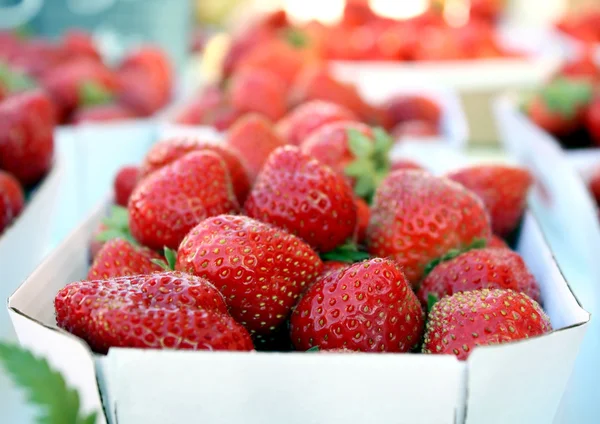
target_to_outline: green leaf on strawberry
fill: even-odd
[[[62,375],[51,367],[45,359],[36,357],[31,352],[18,346],[0,343],[0,362],[16,384],[24,389],[30,402],[41,407],[35,421],[40,424],[95,424],[97,415],[95,412],[88,415],[80,415],[80,399],[76,390],[68,387]]]
[[[579,80],[573,80],[565,78],[558,78],[545,86],[539,93],[547,108],[551,111],[559,114],[565,118],[574,118],[580,111],[580,110],[590,102],[593,96],[593,88],[589,83]]]
[[[111,102],[114,98],[114,94],[108,90],[104,87],[94,82],[87,81],[82,83],[79,87],[79,99],[81,104],[87,106],[92,106],[106,104]]]
[[[177,259],[177,253],[176,251],[165,246],[164,249],[164,254],[165,260],[161,259],[153,259],[151,262],[163,268],[164,270],[169,271],[175,270],[175,266]]]
[[[309,40],[306,34],[302,31],[298,29],[293,28],[289,28],[284,31],[283,36],[284,40],[293,47],[299,49],[306,48],[309,44]]]
[[[8,92],[13,93],[21,92],[29,90],[34,89],[37,85],[34,80],[22,72],[10,68],[5,64],[0,62],[0,83],[6,88]]]
[[[435,295],[430,293],[427,298],[427,313],[429,313],[432,309],[435,304],[436,303],[437,303],[439,299]]]
[[[433,260],[426,265],[424,272],[424,278],[439,264],[451,260],[468,251],[476,249],[482,249],[486,247],[487,243],[486,239],[475,239],[470,245],[464,248],[460,249],[452,249],[442,256],[438,258]]]
[[[306,352],[310,353],[315,352],[319,352],[320,350],[318,346],[314,346],[305,351]]]
[[[96,236],[97,241],[105,242],[115,238],[121,238],[126,240],[135,245],[139,245],[135,239],[134,239],[129,230],[129,215],[127,209],[124,207],[113,205],[109,214],[102,222],[107,228]]]
[[[335,261],[348,263],[352,263],[362,261],[370,258],[369,254],[365,252],[359,250],[356,244],[351,241],[344,244],[339,246],[335,249],[331,251],[324,253],[320,255],[323,261]]]

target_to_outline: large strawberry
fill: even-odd
[[[377,190],[371,210],[371,219],[367,233],[367,245],[372,256],[389,257],[395,260],[402,268],[407,278],[414,288],[421,280],[428,263],[442,256],[452,249],[464,249],[480,239],[488,240],[491,232],[488,215],[481,200],[477,196],[460,185],[445,178],[436,177],[422,171],[402,170],[391,173],[382,183]]]
[[[253,333],[264,335],[272,332],[284,322],[298,298],[322,270],[322,263],[318,256],[308,245],[298,238],[282,230],[244,216],[221,215],[207,219],[191,230],[181,244],[177,254],[176,269],[209,279],[223,294],[233,317]]]
[[[54,142],[53,133],[55,124],[53,114],[53,107],[47,96],[38,91],[31,91],[11,96],[0,103],[0,168],[12,173],[23,185],[27,186],[37,183],[49,170],[52,164],[54,148]]]
[[[468,291],[486,288],[491,289],[511,289],[518,292],[523,292],[536,301],[540,301],[540,289],[535,279],[528,269],[525,263],[519,254],[505,248],[486,248],[482,249],[474,249],[443,261],[435,266],[423,280],[418,291],[418,296],[423,305],[436,301],[447,295],[451,295],[457,292]]]
[[[480,165],[462,169],[448,174],[449,178],[459,183],[479,196],[484,203],[490,215],[493,232],[501,237],[509,235],[517,226],[525,208],[529,189],[534,181],[527,169],[501,165]]]
[[[233,193],[229,175],[222,159],[216,153],[201,151],[191,153],[153,173],[141,182],[134,191],[129,202],[129,221],[131,233],[141,244],[156,250],[166,247],[177,249],[181,241],[192,228],[206,218],[224,213],[235,213],[240,208]]]
[[[24,193],[20,184],[12,175],[0,170],[0,235],[22,211],[24,206]]]
[[[129,199],[138,182],[139,174],[139,167],[132,165],[121,167],[114,179],[113,184],[115,203],[120,206],[127,207]]]
[[[277,123],[277,131],[287,143],[295,145],[300,145],[313,131],[326,124],[338,121],[356,121],[357,119],[353,112],[344,107],[334,103],[317,100],[302,104],[296,108]]]
[[[106,280],[80,281],[69,284],[56,295],[55,302],[56,319],[58,326],[85,340],[97,352],[104,353],[111,347],[122,347],[212,350],[251,350],[253,346],[247,331],[229,316],[222,296],[215,287],[203,278],[180,273],[167,272],[155,274],[113,278]]]
[[[236,72],[232,77],[228,87],[228,97],[234,109],[242,113],[248,113],[252,112],[260,114],[271,120],[275,121],[283,117],[287,111],[287,88],[284,82],[275,74],[268,70],[258,69],[249,69]]]
[[[163,268],[154,262],[162,260],[162,257],[152,250],[134,245],[128,241],[120,238],[115,238],[106,242],[95,256],[94,261],[88,273],[88,279],[93,280],[133,275],[150,274],[154,272],[160,272]]]
[[[307,350],[314,346],[324,349],[345,348],[367,352],[407,352],[419,345],[424,327],[424,313],[414,293],[397,264],[389,260],[377,258],[367,261],[361,262],[326,275],[315,283],[302,298],[293,313],[290,322],[290,328],[292,341],[298,350]]]
[[[352,190],[343,177],[336,173],[332,169],[303,153],[296,146],[286,146],[278,149],[272,153],[260,174],[244,206],[247,216],[278,226],[300,237],[320,252],[327,252],[342,244],[354,234],[357,217]]]
[[[372,129],[368,126],[358,122],[340,121],[325,125],[316,130],[302,143],[301,148],[304,153],[312,156],[339,173],[347,177],[352,184],[357,195],[367,199],[371,198],[380,182],[388,173],[390,168],[389,151],[393,143],[390,137],[381,129]]]
[[[285,144],[281,138],[275,131],[270,121],[260,115],[254,114],[249,114],[240,118],[228,131],[226,141],[227,145],[240,154],[248,170],[251,181],[255,180],[267,159],[272,152]]]
[[[191,137],[174,137],[162,140],[152,146],[146,155],[141,166],[140,173],[140,178],[144,178],[159,169],[173,162],[188,153],[195,151],[209,151],[215,153],[221,157],[225,164],[229,173],[234,192],[240,204],[243,203],[250,189],[250,184],[247,171],[241,160],[240,156],[226,145],[207,142]]]
[[[494,345],[541,335],[552,331],[550,320],[538,303],[522,293],[518,293],[511,290],[494,289],[493,290],[484,289],[455,294],[445,298],[435,304],[429,315],[424,339],[423,352],[437,354],[453,354],[464,361],[477,346]]]

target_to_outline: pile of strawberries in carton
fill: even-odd
[[[522,107],[523,112],[537,125],[555,137],[565,149],[600,146],[600,97],[597,93],[600,82],[600,69],[595,62],[593,51],[588,49],[575,60],[565,63],[553,77],[526,99]]]
[[[128,53],[116,68],[112,69],[104,63],[90,36],[80,30],[67,33],[58,43],[43,39],[23,37],[11,32],[0,32],[0,97],[38,87],[48,92],[54,106],[56,121],[60,124],[69,124],[87,121],[107,121],[149,116],[165,106],[171,97],[173,83],[169,60],[161,50],[147,46]]]
[[[54,142],[53,133],[55,125],[52,103],[46,95],[39,91],[30,91],[8,97],[0,101],[0,236],[21,213],[25,205],[25,191],[35,188],[36,184],[41,181],[51,168],[53,163]]]
[[[307,98],[280,121],[278,132],[264,117],[250,113],[239,118],[217,144],[193,138],[165,138],[153,146],[139,167],[126,167],[115,178],[115,206],[92,240],[92,261],[87,280],[69,283],[55,297],[56,324],[86,341],[95,352],[103,353],[112,347],[223,350],[309,350],[363,352],[412,352],[452,354],[464,360],[476,346],[502,343],[551,332],[550,321],[540,306],[540,288],[521,257],[502,240],[517,232],[532,179],[525,169],[495,165],[470,166],[438,178],[411,162],[390,163],[391,137],[383,130],[358,121],[356,115],[341,105]]]
[[[578,40],[588,43],[600,43],[600,8],[596,7],[590,7],[577,13],[569,14],[556,23],[556,28],[560,31]]]

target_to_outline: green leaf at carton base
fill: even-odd
[[[18,387],[24,390],[29,402],[40,408],[34,421],[39,424],[92,424],[96,422],[96,412],[89,415],[80,415],[80,399],[76,390],[68,387],[62,375],[51,368],[45,359],[36,357],[29,351],[17,346],[0,342],[0,363]]]
[[[88,81],[82,83],[79,87],[79,97],[80,103],[86,106],[93,106],[105,104],[109,103],[114,100],[114,96],[112,92],[111,92],[101,85],[97,83]]]
[[[358,262],[364,260],[371,258],[368,253],[359,250],[357,245],[351,241],[349,241],[344,244],[337,247],[333,250],[320,255],[323,260],[328,261],[336,261],[350,263]]]
[[[486,239],[476,239],[469,245],[461,249],[452,249],[442,256],[429,262],[426,266],[424,270],[424,278],[439,264],[451,260],[468,251],[478,249],[482,249],[486,247],[487,243]]]
[[[573,80],[566,78],[559,78],[547,84],[541,91],[540,95],[546,107],[551,111],[559,114],[566,119],[574,118],[580,110],[591,101],[593,94],[593,88],[588,82],[579,80]]]
[[[312,353],[313,352],[319,352],[319,350],[320,350],[318,346],[314,346],[305,351],[306,352]]]

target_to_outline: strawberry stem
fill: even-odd
[[[426,265],[424,272],[424,278],[439,264],[453,259],[468,251],[472,250],[485,248],[487,244],[487,239],[475,239],[472,243],[464,248],[460,249],[452,249],[442,256],[438,258],[433,260]]]
[[[359,262],[370,258],[369,254],[365,252],[359,250],[357,245],[353,241],[349,241],[344,244],[337,247],[333,250],[320,255],[322,260],[327,261],[337,261],[341,262],[350,263]]]
[[[90,81],[86,81],[80,85],[79,90],[79,98],[81,103],[86,106],[91,106],[100,105],[104,104],[109,103],[114,99],[114,94],[101,85]]]

